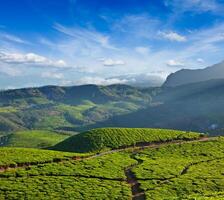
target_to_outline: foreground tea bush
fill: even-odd
[[[99,129],[95,129],[73,136],[69,138],[54,146],[53,149],[62,151],[77,152],[82,152],[101,151],[107,149],[114,149],[126,146],[133,146],[139,144],[137,143],[141,143],[148,142],[146,143],[155,142],[163,142],[175,140],[187,140],[199,138],[201,135],[198,133],[163,129],[131,128],[103,128]]]
[[[33,149],[23,148],[15,148],[3,147],[1,148],[0,149],[0,166],[16,166],[17,164],[26,163],[37,163],[35,164],[41,163],[48,162],[52,161],[56,159],[68,159],[75,156],[86,156],[86,154],[81,154],[69,153],[61,152],[46,150]]]
[[[98,178],[96,177],[107,179],[125,180],[126,178],[124,173],[124,169],[128,167],[137,163],[137,161],[131,158],[129,153],[123,153],[119,152],[121,153],[116,153],[105,155],[101,157],[97,157],[93,159],[88,159],[79,161],[71,160],[66,161],[58,163],[54,163],[40,164],[35,166],[31,166],[27,168],[23,168],[14,170],[10,170],[0,174],[0,177],[12,177],[47,176],[79,176],[89,178],[93,177]]]
[[[26,199],[30,200],[49,199],[67,199],[71,200],[84,199],[131,199],[131,192],[129,187],[126,183],[117,181],[112,181],[96,179],[90,179],[71,177],[46,177],[32,177],[28,178],[26,177],[19,178],[1,179],[0,188],[0,199],[3,200]]]
[[[40,164],[28,167],[11,169],[0,173],[0,199],[6,200],[19,199],[26,199],[30,200],[37,199],[112,199],[131,199],[131,189],[124,179],[126,179],[124,169],[131,165],[136,164],[136,160],[129,157],[131,155],[127,152],[122,152],[118,153],[115,153],[81,161],[70,160],[57,163],[52,163]]]
[[[135,168],[134,171],[138,179],[141,184],[141,188],[146,192],[147,199],[224,199],[224,176],[223,178],[224,171],[224,140],[221,138],[214,141],[200,142],[178,145],[171,145],[157,149],[145,150],[136,155],[136,158],[141,160],[143,162]]]

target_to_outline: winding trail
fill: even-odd
[[[131,151],[131,158],[137,161],[136,164],[130,166],[125,169],[124,172],[126,176],[126,179],[114,179],[102,177],[94,176],[74,175],[72,176],[87,178],[99,179],[103,179],[113,181],[124,181],[130,185],[132,193],[132,200],[145,200],[146,198],[145,192],[142,188],[141,190],[140,184],[138,181],[142,179],[137,179],[136,175],[134,174],[133,169],[134,168],[141,164],[142,164],[143,161],[135,156],[139,151],[144,149],[147,148],[158,148],[172,144],[176,144],[179,145],[188,143],[201,142],[211,141],[216,139],[216,137],[201,137],[201,138],[189,140],[172,140],[172,141],[148,143],[146,142],[142,143],[138,143],[134,146],[130,146],[122,147],[108,151],[92,155],[82,157],[78,156],[76,156],[68,158],[62,158],[60,159],[56,158],[52,160],[40,162],[20,163],[16,165],[0,166],[0,174],[0,178],[4,178],[4,174],[1,174],[2,173],[9,170],[13,170],[21,168],[26,168],[39,165],[39,164],[58,163],[65,162],[71,160],[79,161],[97,158],[105,155],[112,154],[116,152],[129,151]],[[195,162],[197,163],[192,163],[186,166],[185,167],[179,175],[183,175],[187,173],[189,169],[192,165],[198,164],[201,162]],[[46,176],[54,176],[53,174],[49,174]],[[67,176],[71,176],[69,175],[64,175]]]
[[[139,159],[135,158],[135,154],[138,152],[134,152],[131,157],[132,158],[136,160],[137,162],[137,163],[131,166],[130,166],[126,169],[125,170],[125,174],[127,178],[127,183],[131,186],[132,194],[132,199],[135,200],[145,200],[146,198],[144,190],[143,191],[140,187],[140,184],[137,179],[135,175],[132,171],[133,168],[141,164],[143,161]]]
[[[117,149],[115,149],[108,151],[92,155],[82,157],[80,156],[76,156],[69,158],[56,158],[52,160],[40,162],[28,162],[15,164],[11,165],[12,164],[0,166],[0,173],[2,173],[9,170],[13,170],[21,168],[25,168],[35,166],[40,164],[59,163],[71,160],[81,161],[84,160],[92,159],[117,152],[119,152],[131,150],[134,152],[136,152],[142,150],[146,148],[158,148],[172,144],[182,144],[198,142],[202,142],[214,140],[217,138],[215,137],[202,137],[202,138],[191,140],[175,140],[163,142],[150,142],[138,143],[134,146],[121,147]]]

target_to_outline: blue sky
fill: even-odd
[[[140,77],[144,75],[144,78],[160,77],[164,79],[168,74],[183,68],[202,68],[224,60],[224,0],[121,0],[22,0],[18,1],[8,0],[0,3],[0,88],[11,88],[37,86],[50,84],[67,85],[91,83],[100,84],[125,83],[131,78],[135,81],[135,76]]]

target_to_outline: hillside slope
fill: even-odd
[[[0,94],[0,132],[5,132],[32,129],[59,130],[72,130],[75,128],[84,126],[108,119],[113,116],[132,112],[149,105],[151,101],[151,90],[144,91],[141,89],[125,85],[98,86],[94,85],[82,85],[84,86],[65,87],[53,86],[49,86],[38,88],[30,88],[13,90],[1,91]]]
[[[85,132],[71,137],[57,144],[52,148],[55,150],[73,152],[83,152],[100,151],[108,148],[110,149],[114,149],[126,146],[131,146],[135,145],[139,143],[150,142],[158,142],[175,140],[180,139],[184,140],[185,139],[194,139],[198,138],[201,134],[190,132],[185,132],[173,130],[152,129],[128,128],[102,128],[100,129],[96,129]]]
[[[86,127],[86,129],[101,127],[140,127],[147,128],[147,127],[175,129],[189,131],[208,132],[212,135],[224,134],[224,79],[220,80],[213,80],[185,85],[172,88],[162,88],[159,94],[153,98],[152,106],[145,109],[142,109],[132,113],[120,116],[113,117],[105,122],[98,123],[94,125]]]

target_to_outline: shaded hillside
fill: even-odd
[[[205,81],[213,79],[223,79],[224,77],[224,62],[221,62],[221,63],[202,69],[191,70],[189,69],[183,69],[174,73],[170,74],[165,82],[163,86],[169,87],[173,87],[190,83]]]
[[[224,134],[224,80],[212,80],[203,82],[186,85],[173,88],[163,88],[158,95],[154,97],[152,105],[154,105],[144,109],[142,109],[130,114],[114,117],[102,123],[99,123],[95,125],[86,127],[87,129],[91,128],[102,127],[146,127],[165,128],[178,129],[182,130],[191,131],[208,132],[212,134]]]

